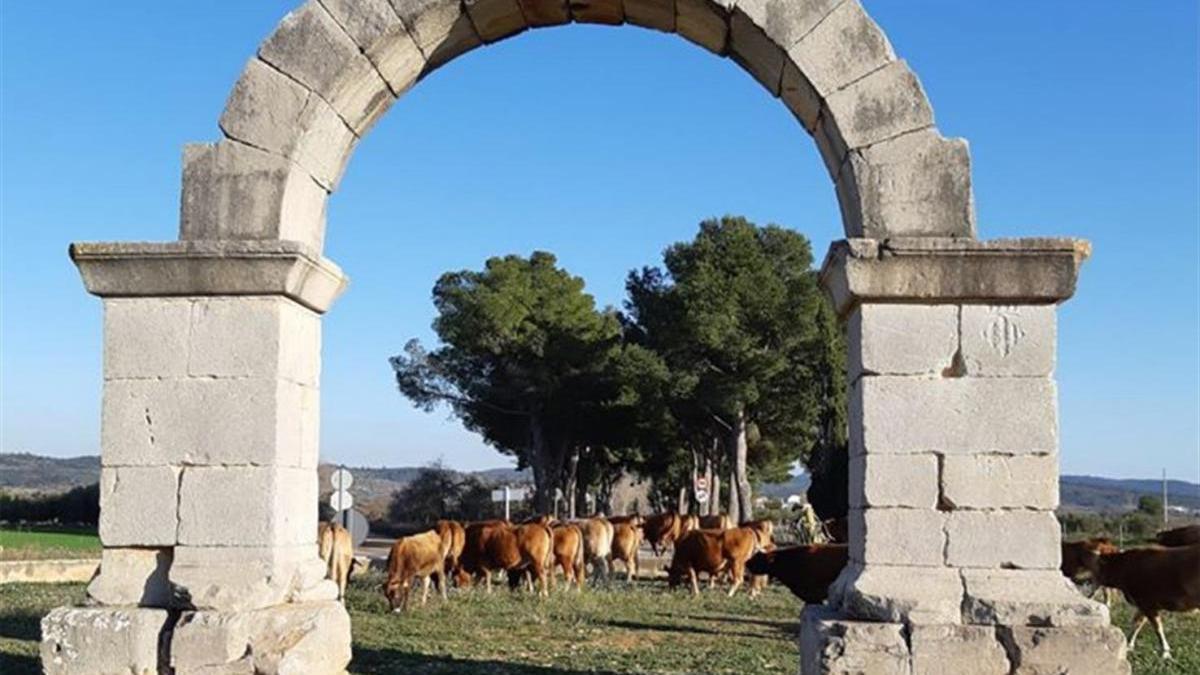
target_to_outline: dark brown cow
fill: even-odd
[[[681,515],[680,537],[690,531],[700,529],[700,520],[698,515],[695,514]]]
[[[547,563],[551,553],[553,536],[548,526],[534,523],[514,526],[506,521],[485,521],[469,524],[466,528],[465,545],[460,561],[462,572],[459,577],[460,582],[469,580],[470,576],[484,576],[487,590],[491,593],[491,573],[495,571],[505,571],[509,573],[509,585],[513,588],[518,586],[523,572],[528,570],[540,585],[539,594],[547,594]]]
[[[392,610],[407,611],[412,584],[416,577],[423,577],[422,607],[427,601],[431,577],[441,575],[444,569],[445,555],[442,539],[436,531],[431,530],[426,532],[398,539],[391,548],[387,562],[387,580],[384,586],[384,593]],[[445,597],[445,583],[442,579],[439,584]]]
[[[1161,620],[1161,613],[1165,611],[1188,611],[1200,609],[1200,544],[1182,547],[1168,548],[1154,546],[1104,554],[1092,548],[1085,555],[1085,562],[1099,584],[1120,590],[1137,609],[1129,642],[1130,650],[1134,647],[1138,634],[1148,620],[1154,623],[1159,640],[1163,660],[1172,658]]]
[[[806,603],[820,603],[825,601],[829,587],[848,563],[848,546],[844,544],[815,544],[809,545],[783,547],[755,554],[747,563],[747,570],[754,575],[767,575],[779,581],[795,595]]]
[[[689,578],[694,596],[699,594],[698,573],[705,572],[712,577],[728,571],[734,580],[727,595],[733,596],[741,586],[744,577],[746,561],[767,543],[761,540],[759,532],[754,527],[739,527],[720,531],[702,529],[690,532],[676,542],[674,554],[668,572],[668,581],[671,588],[676,587],[686,574]]]
[[[1160,545],[1168,547],[1179,547],[1200,544],[1200,524],[1195,524],[1178,527],[1170,530],[1161,531],[1156,534],[1156,540]]]
[[[1061,542],[1061,558],[1060,569],[1067,578],[1076,583],[1094,582],[1085,560],[1089,550],[1103,554],[1116,552],[1120,550],[1106,537],[1096,537],[1074,542]],[[1112,606],[1111,590],[1097,583],[1088,597],[1095,599],[1101,595],[1106,604]]]
[[[700,529],[710,529],[723,530],[733,528],[733,520],[726,514],[719,514],[717,515],[700,516],[698,520]]]
[[[672,545],[680,537],[682,521],[678,514],[672,512],[653,514],[644,518],[642,529],[645,539],[650,545],[655,555],[659,555],[660,550]]]

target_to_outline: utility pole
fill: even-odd
[[[1169,509],[1168,496],[1168,487],[1166,469],[1163,467],[1162,474],[1162,496],[1163,518],[1163,524],[1165,527],[1168,523],[1168,513]]]

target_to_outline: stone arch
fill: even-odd
[[[241,73],[219,122],[225,139],[215,144],[192,145],[185,150],[180,233],[181,240],[283,239],[302,242],[319,251],[324,239],[326,198],[336,187],[355,146],[398,97],[441,66],[467,51],[537,28],[571,23],[629,24],[680,35],[715,54],[732,58],[789,109],[816,144],[835,187],[847,237],[925,236],[973,238],[975,233],[968,150],[964,140],[943,138],[935,128],[932,109],[917,77],[895,54],[887,38],[856,0],[449,0],[310,0],[284,18]]]
[[[220,121],[225,139],[185,150],[180,241],[161,243],[76,243],[70,250],[89,292],[104,298],[104,383],[101,443],[101,568],[88,588],[90,606],[57,608],[42,621],[45,672],[342,672],[350,659],[350,623],[315,546],[321,317],[346,284],[339,268],[321,255],[325,205],[356,143],[400,94],[441,65],[470,49],[540,26],[577,22],[629,23],[676,33],[717,54],[731,57],[785,104],[815,140],[836,187],[848,240],[833,242],[819,277],[848,328],[849,472],[848,564],[829,590],[828,606],[806,607],[801,622],[801,672],[1128,672],[1123,635],[1109,624],[1107,608],[1083,598],[1059,573],[1055,305],[1072,296],[1088,243],[1069,239],[975,240],[967,145],[940,136],[920,84],[855,0],[372,0],[310,0],[283,20],[239,78]]]

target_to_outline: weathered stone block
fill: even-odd
[[[851,561],[892,565],[940,567],[944,562],[946,513],[932,509],[896,508],[851,508],[848,517],[849,539],[849,553]]]
[[[960,675],[968,672],[974,675],[1009,675],[1009,664],[1005,650],[996,638],[995,629],[991,627],[922,625],[912,627],[910,638],[912,657],[912,673],[923,675]]]
[[[180,239],[189,240],[250,239],[283,239],[301,242],[319,250],[323,240],[326,192],[312,177],[283,157],[234,141],[227,140],[216,144],[191,144],[184,149]]]
[[[275,607],[247,612],[186,612],[180,618],[171,642],[171,664],[177,675],[219,672],[236,672],[329,675],[343,672],[351,658],[349,615],[338,602],[313,602]]]
[[[1005,647],[1012,665],[1011,675],[1044,675],[1064,673],[1095,675],[1127,675],[1132,671],[1126,659],[1126,645],[1123,634],[1118,628],[1109,626],[1039,627],[1002,626],[997,628],[998,636]]]
[[[314,312],[290,300],[276,296],[258,297],[218,297],[197,299],[193,304],[191,319],[191,346],[188,362],[188,374],[197,377],[230,378],[236,377],[277,378],[309,386],[318,385],[320,356],[320,319]]]
[[[464,5],[477,34],[486,43],[494,42],[518,33],[526,29],[527,25],[518,0],[475,0]]]
[[[936,452],[948,454],[1006,453],[1011,454],[1051,454],[1057,452],[1057,412],[1055,383],[1051,380],[1032,378],[958,378],[873,376],[860,378],[851,388],[849,406],[851,421],[851,452],[896,453]]]
[[[830,128],[839,138],[839,144],[849,150],[872,145],[893,137],[933,125],[933,113],[920,83],[904,61],[895,61],[828,95],[825,99],[826,111],[834,123]]]
[[[773,96],[779,96],[783,77],[784,51],[743,13],[734,11],[730,18],[729,39],[729,55],[748,72]]]
[[[416,80],[425,65],[424,57],[388,0],[320,0],[322,4],[364,53],[387,83],[393,94],[398,95],[407,90]]]
[[[784,58],[780,98],[809,134],[816,133],[822,100],[806,77],[789,58]]]
[[[965,591],[963,606],[964,621],[972,624],[1022,626],[1073,626],[1082,625],[1103,626],[1108,624],[1109,614],[1107,605],[1089,600],[1080,594],[1072,583],[1056,570],[963,569],[962,573]]]
[[[315,388],[276,378],[191,378],[179,380],[119,380],[106,383],[102,415],[102,463],[106,466],[132,466],[246,464],[298,467],[315,467],[311,446],[316,423],[304,417],[316,414],[318,404]]]
[[[145,608],[102,608],[60,607],[53,610],[41,620],[41,658],[43,670],[47,675],[109,675],[115,673],[128,673],[132,675],[155,675],[167,669],[165,646],[169,644],[172,621],[166,610]]]
[[[1048,304],[1015,306],[967,305],[962,306],[962,350],[968,376],[1049,376],[1054,372],[1056,344],[1056,306]]]
[[[285,16],[274,33],[265,40],[258,52],[261,59],[320,95],[335,109],[357,135],[362,136],[390,106],[395,98],[387,83],[355,42],[319,2],[312,1]]]
[[[93,578],[87,588],[88,597],[94,602],[105,605],[134,605],[146,607],[171,607],[172,592],[168,582],[168,573],[172,558],[172,548],[104,548],[97,577]]]
[[[624,22],[624,10],[621,0],[570,0],[569,2],[572,19],[576,22],[618,25]]]
[[[916,455],[887,455],[868,454],[851,457],[849,461],[849,504],[852,509],[861,509],[865,507],[906,507],[914,509],[933,510],[938,507],[938,457],[932,454]]]
[[[428,61],[432,60],[434,54],[441,51],[441,60],[434,64],[427,65],[427,71],[448,61],[446,51],[451,48],[450,44],[461,40],[462,28],[464,24],[473,32],[469,19],[463,11],[461,3],[456,0],[389,0],[397,14],[408,28],[411,35]],[[477,35],[475,45],[479,44]]]
[[[322,188],[332,191],[337,185],[357,137],[342,118],[322,98],[255,57],[249,62],[235,86],[219,121],[219,125],[226,136],[241,143],[265,150],[292,160],[306,171]]]
[[[624,0],[623,4],[626,21],[631,24],[667,32],[674,32],[676,24],[675,0]]]
[[[771,40],[786,49],[807,35],[830,16],[832,10],[840,4],[840,0],[806,0],[800,1],[778,0],[738,0],[735,11],[743,14],[762,29]]]
[[[243,466],[232,467],[190,466],[184,469],[180,485],[179,510],[179,544],[195,546],[275,546],[298,545],[312,542],[317,525],[315,511],[311,506],[316,503],[318,493],[316,472],[311,469]]]
[[[822,98],[860,79],[894,60],[895,55],[885,35],[857,2],[841,2],[831,12],[824,8],[834,3],[814,3],[829,14],[803,34],[794,36],[798,40],[789,44],[788,55],[808,77]],[[801,6],[807,3],[788,3]]]
[[[1027,508],[1053,511],[1058,505],[1058,458],[1054,455],[1030,455],[1016,456],[994,455],[949,455],[944,458],[941,480],[942,498],[953,508],[976,509]]]
[[[940,375],[951,370],[959,344],[958,325],[958,307],[951,305],[870,304],[862,304],[848,318],[848,376],[851,382],[863,375]]]
[[[228,610],[243,610],[274,606],[283,603],[318,599],[330,584],[325,578],[326,568],[317,555],[317,545],[311,544],[296,546],[250,547],[210,546],[176,546],[169,577],[176,590],[179,606],[197,609]],[[324,598],[336,598],[336,586],[331,593],[325,593]],[[315,525],[312,534],[315,540]]]
[[[897,623],[879,623],[849,619],[844,615],[822,605],[808,605],[802,610],[800,636],[801,660],[800,675],[855,675],[867,673],[874,675],[909,675],[909,650],[904,635],[904,625]]]
[[[175,377],[186,375],[191,304],[188,300],[176,298],[109,298],[104,301],[104,375],[106,379],[127,378]]]
[[[694,43],[718,55],[725,55],[729,34],[729,14],[734,4],[733,0],[676,0],[676,29],[679,34]]]
[[[829,604],[850,616],[863,620],[917,624],[958,624],[962,622],[961,606],[963,595],[963,585],[958,571],[949,568],[867,565],[851,562],[829,589]]]
[[[177,539],[178,467],[164,466],[136,467],[102,468],[100,479],[100,501],[99,536],[105,547],[153,546],[173,546]]]
[[[898,236],[928,236],[975,237],[975,218],[968,146],[963,139],[945,139],[934,129],[924,129],[895,137],[848,153],[846,163],[837,179],[839,199],[845,200],[844,214],[852,216],[847,222],[849,235],[884,238]]]
[[[557,25],[569,23],[571,19],[569,6],[566,0],[519,0],[521,11],[530,27],[537,27]]]
[[[1052,511],[1004,510],[1000,511],[960,511],[950,512],[946,525],[946,563],[956,567],[1039,569],[1058,569],[1061,557],[1059,524]]]

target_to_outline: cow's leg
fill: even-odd
[[[449,580],[444,571],[437,571],[437,580],[440,587],[441,596],[443,601],[444,602],[448,600],[448,590]]]
[[[1145,624],[1147,619],[1139,609],[1135,614],[1133,619],[1134,623],[1133,629],[1129,638],[1128,647],[1131,651],[1134,649],[1138,635]]]
[[[574,571],[577,592],[581,592],[585,582],[586,572],[586,565],[580,560]]]
[[[742,563],[735,561],[730,568],[730,571],[732,584],[728,594],[729,597],[733,597],[743,583],[744,573]]]
[[[635,548],[632,558],[633,568],[633,573],[631,581],[635,579],[639,576],[639,563],[638,552]]]
[[[689,568],[688,570],[693,596],[699,596],[698,572],[693,568]]]
[[[1162,622],[1162,618],[1160,614],[1155,614],[1152,619],[1155,625],[1157,635],[1159,639],[1161,658],[1165,660],[1172,660],[1171,649],[1166,637]]]
[[[421,601],[421,606],[426,607],[429,594],[432,574],[428,574],[423,577],[423,587]]]
[[[485,580],[486,591],[488,595],[492,594],[492,575],[490,570],[485,570],[484,574],[485,576]]]
[[[534,569],[534,573],[540,585],[540,596],[545,597],[549,596],[547,573],[553,574],[553,569],[548,570],[540,565],[536,565]]]

